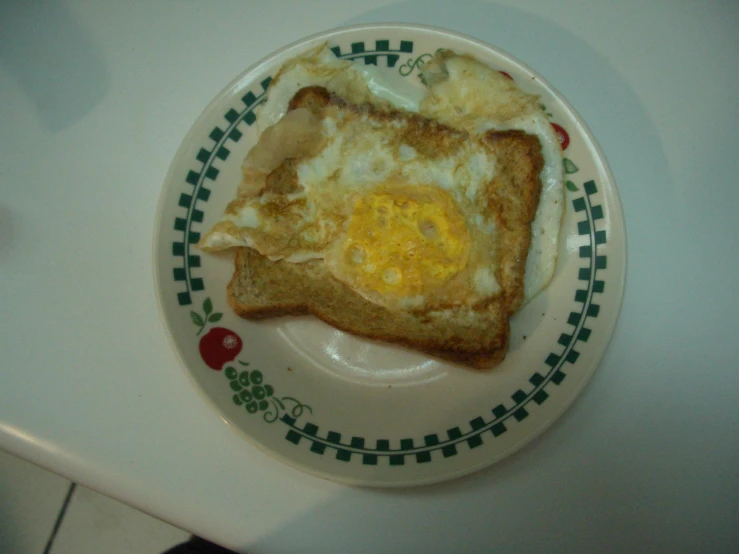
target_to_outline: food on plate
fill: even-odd
[[[469,57],[442,50],[422,69],[426,91],[399,90],[382,83],[380,72],[336,58],[325,45],[285,64],[272,82],[258,117],[261,136],[242,164],[243,180],[221,219],[198,243],[206,252],[238,247],[228,298],[235,312],[246,318],[258,318],[310,312],[332,325],[357,335],[399,344],[473,367],[492,367],[504,359],[507,350],[510,316],[548,284],[554,270],[563,203],[562,153],[557,138],[536,97],[523,92],[508,78]]]

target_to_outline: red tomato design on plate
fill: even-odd
[[[214,327],[205,335],[200,339],[199,350],[202,358],[209,367],[215,370],[221,370],[225,363],[233,361],[242,350],[243,344],[239,336],[232,331],[222,327]]]
[[[561,147],[563,151],[569,146],[570,140],[569,134],[567,132],[563,127],[555,123],[551,123],[554,130],[560,143]]]

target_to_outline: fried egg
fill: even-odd
[[[333,275],[373,302],[398,310],[479,302],[499,289],[496,279],[495,224],[488,215],[481,193],[495,175],[495,160],[481,140],[470,139],[466,133],[436,126],[424,118],[409,116],[388,116],[387,112],[332,105],[323,110],[318,134],[307,143],[319,151],[291,163],[294,134],[290,129],[293,120],[303,119],[304,108],[290,111],[270,132],[282,136],[283,154],[279,172],[270,174],[256,195],[247,193],[230,203],[222,219],[202,241],[204,249],[218,249],[229,246],[250,246],[271,259],[297,263],[322,258]],[[247,158],[247,166],[252,155],[260,153],[256,147]],[[262,175],[274,169],[266,167]]]
[[[325,45],[287,63],[276,75],[257,117],[261,138],[243,163],[244,181],[221,219],[199,244],[205,250],[219,250],[235,246],[249,246],[271,259],[297,263],[322,258],[333,275],[369,300],[393,309],[433,309],[462,303],[472,305],[497,293],[495,244],[497,227],[484,206],[483,187],[495,177],[496,162],[479,138],[489,129],[520,129],[539,136],[546,165],[541,175],[544,186],[533,230],[524,288],[527,300],[544,288],[553,274],[563,203],[562,154],[555,136],[535,97],[524,93],[497,72],[471,58],[441,51],[423,70],[427,89],[385,81],[378,69],[338,59]],[[376,110],[343,109],[332,105],[319,118],[306,109],[287,110],[291,99],[305,86],[320,86],[352,105],[370,105]],[[449,146],[429,153],[411,139],[419,118],[409,117],[385,118],[383,113],[391,108],[415,112],[451,127],[441,143]],[[271,173],[279,167],[282,176]]]

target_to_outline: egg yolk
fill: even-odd
[[[358,199],[355,203],[342,246],[342,267],[345,278],[359,288],[393,296],[414,296],[439,287],[465,267],[468,261],[471,241],[465,221],[453,200],[447,193],[436,187],[411,187],[407,193],[393,191],[372,193]]]

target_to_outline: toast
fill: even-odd
[[[539,175],[544,164],[538,138],[519,131],[488,131],[481,139],[496,158],[496,174],[485,190],[488,208],[498,227],[498,245],[496,278],[500,286],[499,293],[473,305],[453,305],[431,310],[391,310],[370,301],[333,276],[321,259],[298,263],[272,261],[252,248],[242,247],[236,250],[234,273],[227,289],[228,303],[239,316],[254,320],[287,315],[312,314],[334,327],[359,336],[404,346],[439,358],[479,369],[493,367],[505,359],[509,338],[509,318],[523,302],[523,280],[527,254],[531,241],[531,224],[537,209],[541,187]],[[465,138],[465,133],[416,115],[390,111],[373,114],[387,119],[404,118],[413,132],[407,136],[417,150],[432,155]],[[290,103],[289,110],[304,108],[317,113],[329,104],[347,107],[342,101],[317,86],[299,90]],[[266,189],[274,191],[293,191],[295,178],[295,159],[289,158],[266,177]],[[348,108],[373,112],[374,108],[364,105]]]
[[[509,307],[505,297],[501,296],[482,306],[472,309],[465,307],[454,307],[432,312],[392,311],[369,301],[335,278],[320,259],[297,264],[283,261],[272,262],[252,248],[243,247],[236,250],[234,274],[227,288],[228,302],[235,313],[242,317],[255,320],[280,316],[312,314],[334,327],[358,336],[401,345],[447,360],[480,369],[497,365],[505,357],[509,334]]]

